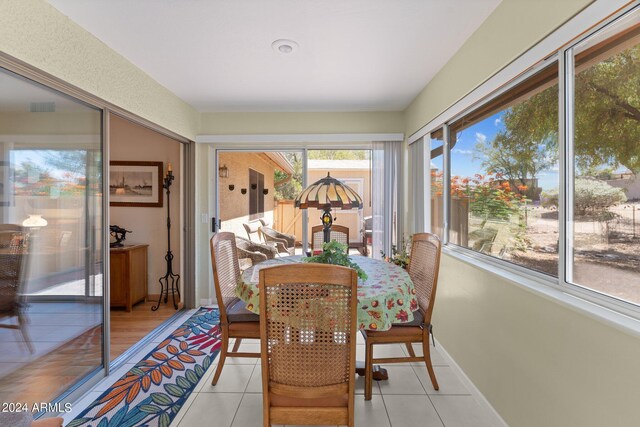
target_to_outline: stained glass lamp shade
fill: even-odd
[[[364,206],[361,197],[351,188],[342,182],[332,177],[328,173],[326,177],[319,180],[309,186],[301,192],[295,200],[295,206],[301,209],[316,208],[323,211],[321,218],[322,223],[324,227],[323,232],[324,236],[323,241],[327,244],[330,240],[330,232],[333,219],[331,212],[332,208],[347,210],[354,209],[360,209]]]

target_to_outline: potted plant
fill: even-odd
[[[336,241],[332,241],[328,243],[323,243],[323,252],[317,255],[303,258],[303,262],[339,265],[352,268],[357,272],[359,278],[364,281],[368,278],[367,274],[355,263],[353,262],[348,254],[348,249],[346,244],[343,244]]]

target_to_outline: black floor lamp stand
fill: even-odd
[[[168,249],[165,256],[166,264],[166,274],[159,279],[161,290],[160,296],[156,305],[151,308],[155,312],[159,307],[160,303],[164,298],[164,303],[167,303],[169,294],[172,294],[173,304],[175,309],[178,310],[178,305],[176,301],[176,293],[178,296],[178,301],[180,300],[179,283],[180,279],[180,275],[173,273],[172,265],[173,257],[174,257],[171,251],[171,240],[170,233],[171,229],[170,206],[170,188],[174,179],[174,176],[171,170],[169,170],[163,180],[163,187],[166,191],[167,205],[167,233]]]

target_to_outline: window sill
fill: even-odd
[[[630,335],[640,338],[640,320],[621,313],[560,289],[557,279],[510,264],[505,261],[491,258],[485,255],[479,254],[466,249],[446,244],[443,248],[443,253],[472,266],[481,269],[511,282],[523,289],[554,302]]]

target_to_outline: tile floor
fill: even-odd
[[[433,363],[440,387],[439,391],[433,390],[425,366],[418,363],[386,365],[390,377],[388,381],[374,382],[373,397],[371,401],[365,402],[363,394],[364,378],[358,378],[356,385],[355,411],[356,426],[369,427],[382,427],[419,425],[433,427],[472,426],[482,427],[505,426],[504,422],[498,418],[480,396],[473,394],[472,387],[467,387],[462,373],[446,357],[437,346],[432,352]],[[172,423],[170,427],[192,427],[204,425],[211,427],[260,427],[262,422],[261,368],[258,359],[228,358],[218,383],[214,388],[210,383],[217,364],[212,365]],[[65,416],[65,422],[69,421],[133,365],[127,364],[105,379],[73,406],[73,411]],[[406,350],[401,344],[376,347],[376,357],[390,357],[404,355]],[[247,340],[242,342],[241,351],[259,351],[258,341]],[[357,349],[357,359],[364,360],[364,342],[359,334]],[[132,358],[131,363],[145,355],[156,344],[152,343],[140,351],[139,356]],[[174,322],[175,328],[189,316],[190,312]],[[416,348],[416,354],[421,354],[421,349]]]

